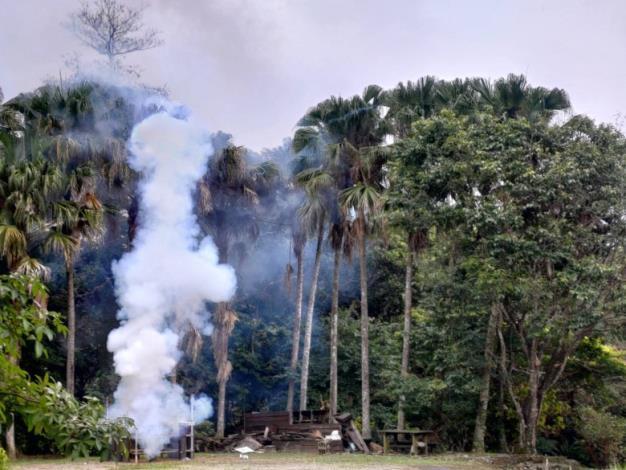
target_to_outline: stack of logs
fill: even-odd
[[[290,413],[286,411],[260,412],[248,413],[244,415],[244,425],[241,433],[229,436],[225,439],[219,441],[214,439],[196,439],[196,449],[202,451],[216,451],[223,450],[230,451],[243,446],[259,452],[287,451],[292,452],[342,452],[346,450],[358,451],[369,453],[369,449],[354,425],[352,417],[349,413],[342,413],[331,417],[329,412],[324,410],[312,410],[308,411]],[[328,439],[333,432],[341,438],[337,440]]]

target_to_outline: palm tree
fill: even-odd
[[[444,107],[467,113],[473,109],[476,96],[468,81],[458,79],[450,82],[440,81],[430,76],[419,78],[416,82],[399,83],[397,87],[387,92],[384,97],[384,102],[389,108],[386,118],[394,136],[401,140],[408,136],[412,123],[419,119],[427,119]],[[401,360],[401,376],[404,380],[408,377],[409,365],[412,299],[414,268],[415,260],[419,251],[425,247],[428,225],[427,221],[406,220],[401,209],[396,218],[392,217],[398,227],[405,232],[407,241],[407,251],[405,263],[405,279],[403,319],[403,340]],[[406,424],[404,407],[405,396],[400,394],[398,405],[397,429],[405,429]]]
[[[333,271],[331,301],[330,324],[330,401],[329,405],[331,416],[337,415],[338,403],[338,327],[339,295],[341,260],[342,254],[351,260],[352,244],[352,236],[350,232],[350,224],[347,219],[346,215],[337,203],[335,213],[335,216],[331,215],[330,228],[328,237],[333,254]]]
[[[492,83],[485,79],[476,79],[472,80],[472,86],[480,96],[480,103],[484,106],[492,107],[493,112],[505,118],[513,118],[524,117],[530,120],[545,118],[550,119],[555,112],[569,109],[571,105],[567,93],[562,89],[557,88],[549,89],[542,87],[533,87],[529,85],[525,76],[521,75],[510,74],[505,78],[501,78]]]
[[[396,87],[382,94],[382,103],[390,109],[384,119],[389,123],[391,132],[400,139],[407,136],[415,120],[427,118],[433,115],[440,106],[443,99],[453,99],[447,95],[453,90],[447,90],[445,95],[440,94],[440,83],[434,76],[424,76],[413,82],[399,83]]]
[[[365,439],[371,438],[370,417],[369,358],[369,321],[368,298],[367,251],[366,245],[368,236],[373,230],[375,219],[382,209],[382,196],[380,190],[373,186],[364,182],[360,182],[341,192],[340,200],[344,207],[354,214],[353,226],[357,242],[360,271],[361,309],[361,369],[362,391],[362,417],[363,423],[362,434]]]
[[[67,300],[68,329],[67,337],[66,378],[66,387],[69,393],[75,394],[76,318],[74,281],[75,273],[75,261],[83,242],[93,242],[98,241],[103,232],[103,221],[104,209],[102,204],[95,192],[95,177],[91,168],[85,165],[73,171],[68,175],[67,190],[65,197],[54,203],[54,221],[45,243],[47,249],[62,255],[65,263],[68,295]]]
[[[300,411],[307,410],[309,365],[313,325],[313,318],[321,261],[321,257],[327,210],[330,195],[329,191],[333,183],[331,176],[322,170],[312,169],[303,171],[296,176],[296,182],[305,189],[307,200],[300,210],[300,216],[304,227],[308,230],[310,235],[316,235],[316,243],[315,258],[307,307],[301,371],[300,392]]]
[[[302,307],[304,276],[303,252],[306,241],[306,235],[299,220],[293,222],[292,233],[293,252],[296,258],[296,295],[293,325],[292,328],[292,344],[289,371],[287,403],[287,411],[289,411],[291,423],[293,412],[293,406],[295,391],[296,374],[299,355],[300,338],[301,330]]]
[[[381,153],[373,150],[383,140],[384,130],[379,107],[381,103],[382,89],[374,84],[365,89],[362,95],[356,95],[349,99],[333,97],[320,103],[311,109],[299,122],[299,127],[294,137],[294,151],[307,151],[317,156],[319,174],[328,174],[334,182],[334,192],[339,195],[337,202],[341,207],[342,213],[356,215],[354,222],[356,236],[359,241],[359,256],[361,268],[361,313],[362,317],[361,338],[361,350],[363,434],[366,439],[371,437],[369,418],[370,403],[369,384],[369,317],[367,303],[366,232],[371,231],[374,220],[373,215],[381,206],[378,190],[382,188],[383,164]],[[359,189],[367,185],[366,200],[359,201],[357,195],[363,195]],[[376,204],[368,204],[369,198],[376,192]]]
[[[248,168],[245,148],[228,143],[212,160],[206,174],[200,182],[198,190],[200,218],[200,223],[204,230],[211,234],[218,250],[219,263],[231,262],[230,249],[234,241],[241,239],[256,240],[259,232],[255,211],[260,202],[260,198],[268,189],[279,174],[276,166],[269,162],[265,162],[253,168]],[[212,337],[212,343],[215,361],[218,371],[218,403],[216,436],[224,437],[225,421],[226,385],[232,371],[232,365],[228,358],[228,346],[230,336],[237,320],[237,315],[229,302],[222,302],[217,305],[213,318],[215,327]]]

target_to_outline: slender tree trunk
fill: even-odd
[[[235,313],[232,311],[228,302],[221,302],[217,304],[215,319],[215,328],[212,337],[214,357],[218,371],[217,381],[218,383],[218,400],[217,415],[216,438],[223,438],[225,430],[225,413],[226,385],[229,379],[232,369],[232,365],[228,358],[229,338],[235,323],[236,319]],[[228,262],[228,242],[218,244],[218,258],[220,263],[224,264]]]
[[[317,289],[321,260],[322,243],[324,236],[324,221],[322,217],[319,223],[313,274],[311,284],[307,307],[306,318],[305,332],[303,350],[300,387],[300,411],[307,409],[308,395],[308,383],[311,345],[313,325],[313,320]]]
[[[362,399],[362,435],[364,439],[371,439],[370,418],[370,398],[369,375],[369,326],[368,299],[366,245],[366,239],[364,223],[361,217],[361,232],[358,238],[359,250],[360,272],[361,306],[361,377]]]
[[[75,296],[74,298],[74,269],[73,260],[67,260],[67,297],[68,319],[67,346],[66,371],[66,387],[68,392],[73,395],[75,394],[75,347],[76,325]]]
[[[15,432],[14,417],[13,413],[7,414],[11,419],[11,421],[5,432],[5,439],[7,450],[7,454],[10,459],[15,459],[17,455],[17,450],[15,440]],[[18,349],[18,355],[14,357],[15,356],[9,356],[8,359],[12,364],[16,365],[19,363],[19,359],[20,349]]]
[[[524,451],[534,454],[536,453],[536,436],[537,424],[539,416],[540,407],[539,390],[539,376],[540,360],[537,354],[537,340],[533,339],[531,342],[529,362],[529,371],[528,394],[525,405],[525,428],[526,432],[524,446]]]
[[[11,422],[5,433],[5,437],[8,457],[12,460],[16,459],[17,455],[17,452],[15,440],[15,432],[14,417],[12,412],[9,416],[10,416]]]
[[[499,315],[498,309],[496,304],[492,304],[486,334],[484,350],[484,365],[481,382],[479,397],[479,404],[475,424],[472,450],[475,452],[485,452],[484,440],[485,440],[487,414],[490,394],[490,388],[491,376],[494,365],[494,357],[496,341],[496,337]]]
[[[297,267],[297,271],[296,302],[295,309],[292,332],[292,345],[289,375],[287,402],[287,409],[290,413],[290,423],[292,419],[293,406],[295,391],[296,374],[299,352],[301,328],[302,305],[304,274],[304,268],[302,252],[296,253]]]
[[[220,439],[224,438],[225,432],[225,412],[226,390],[226,386],[227,380],[220,380],[218,384],[218,415],[216,433],[216,437]]]
[[[500,449],[501,452],[508,453],[509,449],[506,433],[505,414],[505,386],[503,378],[500,375],[498,382],[498,388],[499,386],[498,395],[498,437]]]
[[[338,390],[338,376],[337,372],[338,364],[338,312],[339,290],[340,263],[341,259],[341,248],[335,250],[334,255],[333,280],[332,293],[330,327],[330,413],[332,418],[337,412]]]
[[[228,353],[229,337],[235,322],[231,317],[234,313],[227,302],[220,302],[217,306],[215,318],[215,329],[212,336],[215,361],[218,371],[217,381],[219,389],[218,396],[216,437],[223,438],[225,429],[225,412],[226,386],[232,370],[232,365],[228,358]]]
[[[410,347],[411,314],[412,304],[412,283],[413,273],[414,253],[409,249],[407,256],[405,271],[404,313],[403,342],[401,365],[401,377],[405,380],[408,376],[408,371]],[[397,429],[405,429],[405,413],[404,411],[405,397],[402,393],[400,397],[398,407],[398,416]]]

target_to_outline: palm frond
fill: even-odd
[[[23,256],[20,260],[15,268],[15,272],[19,274],[40,279],[43,281],[48,281],[51,276],[51,269],[43,264],[38,260],[34,258],[27,256]]]
[[[295,180],[297,185],[305,189],[306,192],[310,194],[318,193],[323,190],[332,187],[334,181],[331,175],[327,172],[320,168],[310,168],[302,171],[296,175]]]
[[[200,213],[205,215],[211,213],[213,210],[213,200],[211,191],[206,179],[202,179],[198,184],[197,197],[197,202]]]
[[[191,358],[192,362],[196,362],[200,354],[202,348],[203,342],[203,337],[201,333],[198,329],[191,325],[187,330],[183,338],[182,344],[182,348],[187,355]]]
[[[13,266],[17,261],[26,255],[27,245],[27,241],[25,233],[17,227],[13,225],[0,225],[0,251],[2,257],[6,259],[9,266]]]
[[[49,252],[56,252],[62,254],[66,262],[70,262],[74,257],[79,247],[79,243],[77,239],[70,235],[66,234],[59,230],[51,230],[49,233],[44,243],[44,249]]]

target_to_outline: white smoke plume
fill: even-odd
[[[138,441],[148,456],[155,456],[171,438],[178,435],[181,422],[190,420],[190,409],[180,386],[166,380],[181,356],[178,346],[182,328],[189,324],[206,332],[210,331],[206,302],[228,301],[232,296],[236,286],[235,274],[230,266],[219,264],[216,247],[209,237],[198,242],[199,229],[193,211],[192,193],[196,183],[206,169],[207,158],[212,152],[208,134],[186,120],[178,119],[162,111],[145,119],[134,128],[130,139],[131,166],[142,174],[141,186],[140,223],[133,250],[122,257],[113,267],[121,326],[110,333],[107,347],[113,354],[116,372],[121,378],[109,415],[131,417],[135,421]],[[213,412],[210,400],[205,397],[194,400],[194,416],[196,423],[205,419]]]

